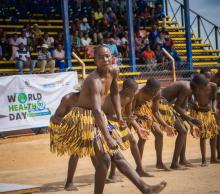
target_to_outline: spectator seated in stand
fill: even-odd
[[[72,48],[75,53],[80,54],[82,44],[81,46],[81,40],[79,35],[79,31],[76,30],[76,32],[75,30],[71,36],[71,44]]]
[[[57,35],[57,36],[54,41],[54,44],[55,46],[59,44],[64,44],[64,36],[63,32],[59,32]]]
[[[8,38],[7,37],[6,32],[2,30],[0,34],[0,43],[2,50],[2,60],[6,61],[6,60],[10,59],[11,55],[11,54],[10,50],[11,51]]]
[[[39,28],[38,24],[34,24],[33,26],[32,33],[33,41],[34,49],[38,47],[37,46],[42,44],[43,43],[42,36],[42,32]]]
[[[17,66],[19,70],[19,74],[23,74],[23,71],[24,67],[28,67],[30,68],[30,72],[28,73],[32,73],[34,69],[35,64],[34,64],[32,60],[31,62],[30,55],[29,51],[26,50],[24,44],[22,43],[20,43],[17,51],[16,52],[15,56],[16,66]]]
[[[171,47],[170,54],[174,59],[176,63],[176,69],[179,70],[181,69],[182,60],[178,53],[173,45]]]
[[[87,18],[83,18],[83,20],[81,24],[80,25],[80,31],[84,32],[85,33],[89,33],[91,30],[91,28],[88,22]]]
[[[166,69],[165,58],[164,53],[163,53],[161,45],[158,44],[155,51],[154,50],[155,54],[155,55],[157,63],[159,70],[165,70]]]
[[[153,48],[155,44],[157,37],[159,37],[160,33],[159,28],[158,30],[158,25],[156,24],[155,23],[152,27],[152,29],[150,33],[149,34],[149,38],[148,36],[151,48]]]
[[[16,52],[18,49],[19,42],[18,41],[18,34],[16,33],[12,36],[14,37],[9,38],[9,44],[11,47],[11,56],[10,60],[14,60],[15,58]]]
[[[145,27],[147,26],[151,26],[153,23],[153,15],[152,11],[153,11],[151,7],[149,6],[147,6],[144,11],[145,12],[141,13],[141,25]]]
[[[147,70],[147,71],[151,71],[156,69],[158,65],[156,63],[156,58],[155,54],[153,50],[151,50],[150,45],[147,45],[145,50],[142,53],[142,58],[145,64],[146,64]]]
[[[170,35],[166,35],[165,38],[164,44],[164,48],[169,52],[171,52],[171,49],[174,44],[173,41],[169,36]]]
[[[17,42],[18,40],[18,44],[23,43],[26,49],[27,49],[28,40],[27,39],[26,35],[26,31],[23,29],[21,33],[21,35],[22,36],[18,37]]]
[[[140,58],[139,53],[141,53],[142,45],[142,37],[139,35],[140,34],[136,32],[134,35],[135,35],[135,40],[134,38],[135,42],[135,52],[138,58],[139,56]]]
[[[123,58],[127,58],[128,56],[128,49],[129,51],[128,42],[128,32],[126,31],[122,34],[121,43],[121,54]]]
[[[116,21],[116,16],[114,12],[113,12],[111,7],[108,7],[106,10],[105,14],[104,15],[104,21],[106,24],[107,29],[108,31],[112,31],[114,22]]]
[[[113,38],[111,38],[108,40],[108,44],[107,44],[110,50],[113,57],[113,64],[121,65],[119,64],[121,64],[120,61],[119,56],[120,58],[120,53],[118,52],[117,45],[116,46],[115,42]]]
[[[155,43],[153,47],[153,49],[154,51],[157,47],[157,45],[160,45],[161,47],[162,48],[165,42],[165,38],[163,33],[160,32],[159,36],[157,37]]]
[[[84,56],[86,59],[87,55],[86,57],[86,52],[87,48],[91,45],[92,41],[90,37],[89,38],[88,33],[85,33],[83,37],[81,39],[82,50],[85,52],[85,56]]]
[[[99,31],[100,31],[102,24],[103,18],[103,14],[100,8],[99,8],[95,11],[94,15],[95,25],[96,30]]]
[[[94,45],[90,45],[86,47],[85,54],[85,58],[88,59],[93,59],[94,57],[94,50],[95,46]]]
[[[42,38],[43,38],[43,43],[49,46],[48,47],[48,48],[51,53],[54,48],[54,38],[51,36],[49,36],[48,32],[45,32]]]
[[[44,44],[41,46],[41,50],[38,53],[38,58],[37,56],[38,61],[37,63],[40,68],[40,73],[44,73],[45,71],[46,66],[50,66],[50,73],[54,73],[55,69],[55,62],[52,57],[51,52],[48,51],[48,45]]]
[[[58,44],[57,47],[53,52],[53,57],[55,60],[56,65],[60,68],[60,72],[64,72],[66,67],[66,61],[67,59],[65,57],[65,51],[63,50],[63,46],[62,44]]]
[[[165,16],[162,9],[162,4],[161,3],[157,3],[155,8],[154,11],[154,18],[156,21],[161,20],[162,20],[166,17]]]
[[[159,32],[162,33],[163,36],[166,37],[164,36],[169,35],[169,33],[165,27],[162,27],[161,31]]]

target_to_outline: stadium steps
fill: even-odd
[[[193,48],[192,52],[195,53],[203,53],[201,54],[208,53],[220,53],[220,50],[194,50]],[[178,50],[178,53],[185,53],[188,51],[184,50]]]
[[[48,31],[49,35],[55,35],[62,30],[63,26],[61,24],[62,20],[59,19],[62,18],[58,15],[52,20],[44,20],[42,15],[38,15],[34,15],[34,19],[30,20],[19,20],[17,25],[12,25],[9,20],[0,20],[0,28],[4,28],[7,32],[8,35],[13,34],[15,30],[19,32],[15,33],[20,33],[22,29],[27,22],[32,23],[38,23],[40,29],[44,29],[44,31]],[[193,63],[195,68],[199,68],[204,66],[215,67],[220,58],[217,54],[219,54],[220,50],[211,50],[210,44],[204,44],[202,38],[197,38],[195,33],[193,31],[191,34],[192,36],[191,41],[192,39],[193,55]],[[170,17],[166,17],[167,21],[166,23],[166,27],[170,35],[174,42],[174,45],[184,61],[186,60],[186,52],[185,48],[186,44],[185,33],[185,27],[179,26],[177,22],[170,21]],[[151,76],[151,74],[144,72],[130,72],[130,66],[129,65],[120,67],[121,71],[120,77],[122,78],[130,76],[134,76],[137,77],[137,80],[146,80],[148,76]],[[1,68],[0,72],[7,73],[14,72],[18,72],[14,70],[16,69],[10,68],[8,71],[6,68],[2,69],[6,65],[12,65],[14,66],[15,62],[11,61],[0,61],[0,68]],[[95,61],[92,59],[82,59],[86,64],[86,73],[95,69],[95,66],[90,65]],[[80,67],[75,66],[72,70],[76,70],[80,72]],[[171,78],[163,78],[159,76],[160,80],[165,80]],[[77,61],[74,59],[71,61],[77,65]],[[36,53],[33,53],[33,56],[36,56]],[[161,24],[164,22],[160,21],[159,23]],[[148,27],[144,29],[152,29]],[[160,72],[158,73],[162,74],[165,72]],[[8,21],[8,24],[4,23]]]
[[[168,25],[164,27],[168,30],[166,31],[175,31],[184,30],[185,28],[186,27],[178,26],[171,26]],[[139,29],[144,29],[148,31],[149,31],[153,28],[151,27],[142,27]],[[160,29],[163,27],[158,28]]]
[[[210,55],[212,56],[209,55],[205,56],[207,55],[203,55],[201,56],[193,56],[193,59],[220,59],[220,56],[214,56]],[[186,56],[182,56],[182,59],[186,59],[187,57]]]
[[[197,62],[193,63],[194,66],[198,68],[200,67],[204,67],[205,65],[205,67],[209,66],[212,67],[216,67],[218,63],[219,62],[214,61],[212,62]]]
[[[201,44],[203,43],[198,44],[192,43],[192,47],[204,47],[202,48],[206,47],[210,47],[210,45],[208,44]],[[180,48],[184,47],[185,48],[186,47],[186,43],[181,43],[183,44],[176,43],[178,44],[174,44],[175,47]]]
[[[19,18],[18,23],[51,23],[49,24],[58,23],[63,23],[63,20],[50,20],[50,19],[48,20],[44,19],[46,20],[40,19],[20,19]],[[2,23],[4,23],[8,22],[9,23],[13,21],[10,19],[0,19],[1,24]]]
[[[63,22],[63,20],[59,19],[54,20],[50,19],[49,20],[45,19],[19,19],[18,22],[20,23],[24,23],[24,24],[28,23],[32,24],[36,23],[40,24],[38,23],[49,23],[50,25],[57,24],[62,24]],[[10,23],[13,21],[10,18],[8,19],[0,19],[0,23]],[[166,21],[166,24],[169,25],[175,25],[178,23],[175,21],[168,21],[170,20]],[[163,21],[159,21],[159,24],[163,24]],[[70,20],[70,24],[71,23],[74,21]]]
[[[0,72],[8,73],[13,72],[18,72],[18,69],[16,68],[0,68]],[[132,67],[129,65],[120,65],[119,67],[120,71],[123,71],[123,69],[128,69]],[[86,71],[92,71],[96,69],[96,66],[89,66],[89,65],[85,67]],[[82,71],[82,67],[80,66],[73,66],[71,69],[71,70],[76,71]],[[40,70],[40,68],[36,67],[35,70],[37,72],[41,71]],[[29,70],[29,68],[24,68],[24,72],[28,72]],[[59,71],[59,68],[55,68],[56,71]],[[46,68],[46,69],[48,72],[50,68]],[[130,73],[129,71],[128,73]]]
[[[26,27],[23,25],[13,25],[9,24],[11,25],[0,25],[0,28],[9,29],[14,29],[12,30],[17,29],[22,29]],[[39,29],[54,29],[52,30],[57,29],[63,29],[63,26],[58,26],[44,25],[38,25]]]
[[[176,37],[178,38],[172,38],[172,40],[178,42],[176,41],[181,41],[185,42],[186,40],[186,38],[180,38]],[[199,41],[199,42],[203,40],[202,38],[191,38],[192,41]]]

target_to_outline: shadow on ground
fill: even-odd
[[[78,188],[87,186],[93,184],[94,184],[94,174],[86,174],[88,175],[83,175],[74,177],[74,183]],[[64,191],[64,186],[65,182],[63,181],[59,182],[55,182],[42,185],[41,189],[41,193],[55,192]],[[147,165],[149,166],[144,166],[144,169],[149,172],[155,172],[162,171],[155,168],[155,165]],[[189,160],[192,164],[196,167],[200,166],[201,159],[193,159]],[[123,179],[124,176],[118,172],[118,169],[116,174],[119,179]],[[171,165],[169,164],[171,163],[166,163],[167,166]]]
[[[90,185],[94,183],[94,174],[88,174],[86,175],[78,176],[74,177],[74,182],[75,184],[78,188]],[[62,191],[64,190],[64,186],[65,182],[63,181],[59,182],[56,182],[45,184],[41,186],[41,193],[51,192],[55,192]]]

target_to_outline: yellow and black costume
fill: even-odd
[[[144,104],[139,107],[137,107],[135,111],[135,115],[137,116],[137,121],[142,127],[146,129],[151,130],[154,122],[155,122],[155,120],[152,110],[152,102],[150,101],[146,101]]]
[[[202,125],[200,129],[200,137],[206,139],[211,139],[218,135],[217,123],[216,122],[215,116],[212,112],[212,111],[203,112],[195,110],[192,108],[190,112],[191,116],[196,119],[200,121],[201,121]]]
[[[194,125],[181,117],[181,115],[177,112],[176,111],[173,106],[175,105],[169,103],[165,98],[161,97],[159,110],[162,117],[166,123],[174,128],[175,128],[175,124],[176,120],[182,121],[180,122],[183,123],[187,130],[189,130],[193,129]],[[164,130],[163,126],[162,129]]]
[[[87,156],[91,156],[95,155],[94,143],[96,143],[100,151],[111,154],[113,154],[119,150],[112,150],[109,148],[105,139],[101,132],[101,130],[96,127],[94,118],[91,110],[75,107],[64,117],[60,125],[58,125],[51,123],[50,126],[50,145],[51,151],[56,153],[59,155],[69,154],[70,155],[75,155],[79,157]],[[104,113],[103,112],[108,128],[112,129],[110,133],[114,139],[115,138],[118,143],[121,149],[125,149],[129,147],[128,140],[125,139],[126,134],[126,130],[122,130],[116,125],[111,125],[109,128],[108,122]],[[125,138],[121,142],[117,141],[120,137]]]
[[[173,105],[169,104],[169,103],[165,98],[161,97],[160,101],[159,110],[162,117],[165,122],[169,125],[173,127],[175,126],[175,122],[177,117],[180,117],[178,113],[177,113],[173,107]]]

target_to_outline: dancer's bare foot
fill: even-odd
[[[166,171],[170,171],[172,170],[165,165],[166,164],[160,163],[159,165],[159,162],[156,166],[157,169],[160,169]]]
[[[208,165],[207,161],[203,161],[201,164],[202,167],[207,167]]]
[[[184,161],[180,161],[180,165],[187,167],[190,167],[191,168],[196,166],[194,165],[188,161],[186,160]]]
[[[158,194],[159,193],[166,187],[167,183],[164,181],[163,181],[159,184],[151,186],[148,188],[147,188],[145,192],[142,193],[144,194]]]
[[[136,171],[139,175],[141,177],[153,177],[155,176],[149,173],[144,171],[145,170],[140,170],[136,169]]]
[[[106,179],[105,183],[108,184],[112,183],[123,182],[122,179],[118,178],[120,177],[113,176],[113,177],[106,178]]]
[[[212,164],[220,164],[220,160],[216,159],[211,159],[210,162]]]
[[[64,189],[67,191],[78,191],[78,188],[72,183],[74,182],[69,182],[71,183],[66,183]]]
[[[172,164],[170,167],[171,169],[176,170],[187,170],[188,168],[178,165],[176,165]]]

